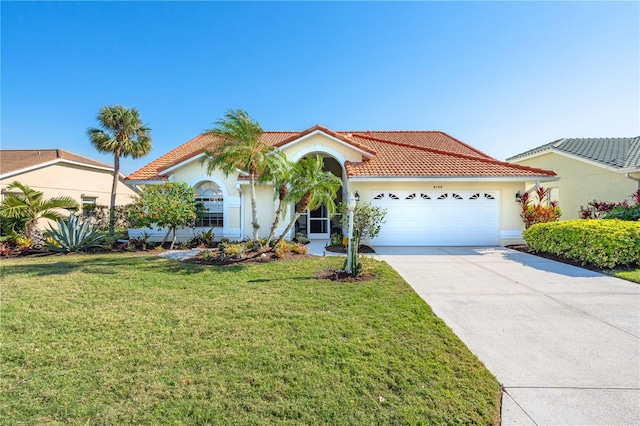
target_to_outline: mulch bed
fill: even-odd
[[[362,273],[355,277],[353,277],[344,271],[340,270],[335,270],[327,269],[329,270],[322,271],[316,275],[317,278],[340,282],[359,282],[371,280],[375,275],[371,273]]]
[[[210,254],[205,255],[204,251],[191,258],[182,261],[186,263],[205,265],[222,266],[245,264],[264,263],[289,259],[300,259],[312,257],[311,255],[305,254],[289,253],[282,257],[278,257],[268,248],[262,248],[261,250],[253,252],[249,252],[245,257],[240,259],[229,257],[222,259],[218,258],[218,249],[210,249],[206,251]]]
[[[28,258],[48,256],[56,254],[57,253],[48,250],[32,249],[26,248],[28,249],[13,249],[9,253],[1,255],[4,259],[8,258]]]
[[[339,253],[346,253],[347,251],[347,246],[339,245],[336,245],[332,246],[328,246],[326,247],[326,251],[330,252]],[[367,245],[360,245],[358,249],[358,252],[362,254],[372,254],[376,253],[374,249]]]

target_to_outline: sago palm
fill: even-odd
[[[227,176],[240,170],[248,174],[252,214],[253,239],[257,241],[259,227],[255,186],[260,176],[268,171],[275,156],[272,153],[274,149],[260,140],[263,131],[259,123],[251,118],[246,111],[239,109],[228,109],[224,117],[216,122],[216,127],[207,132],[219,137],[224,141],[216,150],[206,152],[201,162],[207,164],[207,173],[212,174],[215,169],[219,169]]]
[[[129,109],[120,105],[102,107],[97,115],[97,119],[100,124],[100,128],[89,128],[87,133],[93,146],[100,152],[113,154],[114,162],[113,179],[110,202],[110,208],[109,231],[111,235],[114,231],[116,196],[120,170],[120,157],[130,157],[135,159],[144,156],[150,152],[152,140],[150,134],[151,129],[143,123],[136,108]]]
[[[9,195],[4,199],[0,208],[0,216],[11,219],[26,219],[26,229],[25,236],[33,241],[37,244],[37,236],[39,229],[37,224],[39,219],[43,218],[55,220],[64,216],[56,209],[77,210],[79,206],[77,202],[73,198],[66,196],[57,197],[49,199],[43,199],[43,193],[33,189],[28,186],[16,181],[7,186],[7,190],[17,189],[21,193]]]
[[[342,184],[342,180],[330,172],[323,170],[323,159],[319,156],[307,157],[301,160],[294,166],[291,186],[288,196],[288,201],[297,203],[295,213],[284,232],[280,236],[276,245],[285,238],[301,215],[308,210],[313,210],[323,205],[326,207],[329,217],[335,214],[336,208],[334,200],[337,192]]]

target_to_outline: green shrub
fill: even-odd
[[[85,220],[89,220],[94,229],[104,231],[108,231],[109,227],[110,213],[109,206],[103,205],[95,205],[90,207],[83,209],[83,215],[85,216]],[[115,229],[120,232],[125,231],[129,228],[132,227],[129,218],[129,211],[133,204],[129,204],[127,205],[114,206],[115,225]]]
[[[15,234],[24,234],[26,231],[26,227],[28,219],[22,218],[12,218],[0,217],[0,235],[5,236],[11,236]]]
[[[102,237],[102,246],[106,249],[111,249],[118,246],[118,240],[129,240],[128,232],[123,232],[117,231],[113,234],[109,234],[107,229],[102,229],[97,231]]]
[[[343,238],[342,234],[340,233],[332,233],[331,236],[331,240],[330,244],[333,246],[342,246]]]
[[[627,207],[622,205],[613,208],[603,219],[618,219],[628,221],[636,221],[640,220],[640,204],[632,207]]]
[[[598,267],[612,268],[619,265],[628,265],[640,262],[640,223],[620,220],[595,220],[574,220],[533,225],[529,228],[523,231],[523,236],[529,247],[536,252],[545,252],[559,255],[582,262],[582,264],[590,263]]]
[[[306,234],[298,232],[299,233],[296,233],[295,239],[298,243],[303,244],[308,244],[310,241],[307,236]]]
[[[214,232],[212,227],[208,230],[202,230],[189,241],[188,244],[191,247],[196,247],[211,248],[215,246],[214,239]]]
[[[582,219],[598,218],[609,219],[617,219],[629,221],[636,221],[640,220],[640,189],[629,195],[631,202],[626,199],[621,202],[606,202],[594,200],[591,202],[587,203],[587,208],[581,211],[580,214]]]

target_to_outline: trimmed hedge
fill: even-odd
[[[633,222],[617,220],[594,220],[572,220],[559,222],[536,224],[523,231],[523,237],[531,250],[538,252],[545,252],[559,255],[579,261],[583,264],[589,263],[601,268],[611,268],[620,265],[640,264],[640,222]]]

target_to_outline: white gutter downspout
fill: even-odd
[[[638,189],[640,189],[640,178],[636,178],[631,176],[629,172],[628,172],[624,174],[626,175],[625,176],[630,179],[638,182]]]
[[[541,182],[540,180],[537,180],[535,185],[529,190],[525,192],[528,194],[530,194],[537,190],[540,186]]]
[[[237,183],[237,189],[240,195],[240,233],[240,240],[241,242],[244,238],[244,227],[245,223],[244,212],[244,193],[241,188],[241,184]]]

